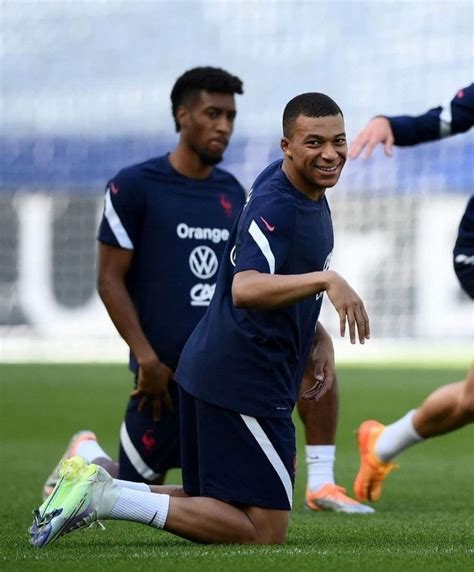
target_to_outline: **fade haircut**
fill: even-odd
[[[188,104],[192,104],[199,94],[203,90],[211,93],[238,94],[243,94],[243,82],[237,77],[220,68],[216,68],[207,66],[209,67],[197,67],[189,70],[179,77],[175,83],[171,92],[172,114],[174,119],[177,133],[181,129],[176,117],[177,110],[180,105]]]
[[[309,117],[323,117],[340,115],[343,116],[342,111],[335,101],[328,96],[322,93],[310,92],[296,96],[288,102],[284,110],[283,117],[283,135],[289,138],[292,134],[295,121],[301,115]]]

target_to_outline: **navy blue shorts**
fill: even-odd
[[[160,480],[167,470],[180,467],[179,401],[177,383],[171,382],[169,388],[173,403],[173,411],[163,411],[160,421],[154,421],[151,404],[147,405],[142,412],[138,412],[138,406],[142,397],[134,397],[130,398],[120,433],[119,472],[119,478],[128,481],[153,483]]]
[[[202,496],[214,498],[234,504],[280,510],[291,510],[294,484],[296,451],[295,440],[295,430],[291,418],[254,418],[212,405],[193,397],[180,387],[180,409],[183,486],[186,493],[193,496]]]

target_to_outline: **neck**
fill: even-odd
[[[290,182],[296,189],[313,201],[317,201],[323,198],[325,194],[326,188],[321,187],[310,182],[299,174],[294,167],[292,162],[285,157],[283,162],[282,169]]]
[[[199,179],[206,179],[212,174],[213,167],[209,165],[205,165],[194,151],[188,147],[180,140],[177,147],[169,156],[170,163],[175,170],[182,175],[190,178]]]

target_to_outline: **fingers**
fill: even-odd
[[[363,133],[359,134],[359,135],[351,146],[349,151],[349,155],[352,159],[356,159],[364,148],[366,144],[366,141],[362,138]]]
[[[340,331],[341,337],[345,337],[346,326],[347,324],[349,331],[349,335],[351,344],[356,344],[357,340],[356,333],[358,334],[359,342],[360,344],[364,344],[366,340],[370,339],[370,321],[362,301],[358,304],[339,310],[340,326]]]
[[[334,381],[335,377],[334,373],[331,368],[326,367],[324,372],[315,376],[316,381],[314,385],[303,393],[301,397],[306,400],[319,400],[328,392],[332,385]]]
[[[141,412],[142,412],[146,405],[147,401],[147,396],[145,395],[143,395],[138,405],[138,411]],[[136,391],[138,391],[137,389]]]
[[[361,302],[361,307],[357,311],[356,315],[356,319],[359,341],[362,344],[364,344],[366,339],[370,339],[370,327],[369,318],[362,303]]]
[[[369,159],[373,151],[380,142],[380,140],[376,139],[371,139],[367,144],[364,156],[364,159]]]
[[[155,422],[159,421],[161,419],[162,411],[162,405],[161,398],[157,396],[156,396],[152,398],[153,419]]]
[[[343,308],[339,310],[338,311],[340,323],[340,333],[341,337],[345,337],[346,325],[346,310]]]
[[[307,390],[301,395],[302,399],[309,400],[320,398],[319,397],[324,387],[325,381],[323,377],[322,379],[316,380],[316,382],[312,387]]]
[[[394,139],[393,135],[390,135],[387,139],[384,145],[384,151],[386,156],[388,157],[392,157],[393,155],[393,149]]]

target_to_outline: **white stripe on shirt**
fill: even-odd
[[[269,266],[270,273],[273,274],[275,273],[275,258],[270,246],[269,241],[258,226],[253,219],[248,231],[260,249],[267,261]]]
[[[131,241],[128,234],[123,225],[113,206],[110,194],[110,189],[108,189],[105,195],[105,204],[104,215],[116,239],[121,247],[130,250],[134,249],[133,243]]]

